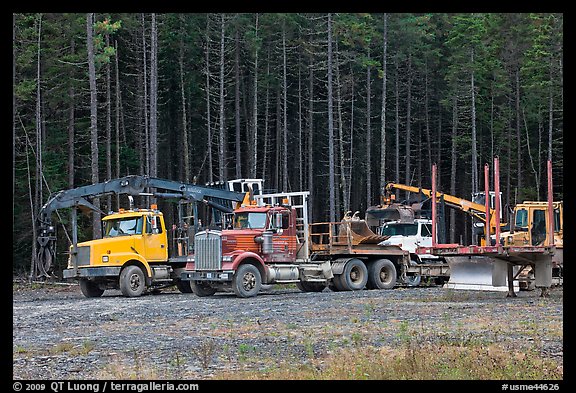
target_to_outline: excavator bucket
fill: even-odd
[[[414,209],[410,206],[394,203],[394,204],[382,206],[371,206],[366,211],[366,217],[365,217],[367,225],[371,227],[376,227],[382,225],[383,222],[390,221],[413,222],[414,218]]]
[[[445,257],[450,269],[450,277],[444,288],[454,289],[508,292],[507,267],[507,262],[484,256],[458,256],[456,257]],[[519,288],[518,281],[514,281],[514,290],[518,292]],[[514,266],[514,275],[516,275],[519,266]]]
[[[389,238],[389,236],[383,236],[375,234],[368,226],[365,220],[352,220],[347,222],[350,226],[350,233],[352,237],[352,245],[365,244],[377,244]]]

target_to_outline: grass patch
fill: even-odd
[[[397,349],[387,347],[378,348],[372,347],[364,347],[353,350],[339,350],[322,359],[317,359],[307,364],[280,364],[271,369],[255,371],[236,371],[230,374],[222,373],[215,378],[222,379],[278,380],[283,379],[314,380],[502,380],[506,379],[523,380],[555,380],[563,378],[563,370],[553,361],[542,358],[535,352],[513,352],[494,345],[484,347],[475,345],[467,346],[444,344],[436,344],[414,345],[412,340],[410,344]]]

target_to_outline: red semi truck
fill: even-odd
[[[308,223],[308,192],[256,195],[251,203],[234,210],[230,226],[221,230],[206,230],[196,233],[194,241],[194,255],[190,256],[180,279],[190,281],[193,292],[199,296],[209,296],[219,291],[233,290],[239,298],[256,296],[263,285],[295,283],[299,289],[305,292],[318,292],[328,287],[334,291],[344,291],[368,289],[392,289],[398,284],[409,283],[409,277],[420,273],[420,267],[411,266],[409,252],[395,245],[383,246],[377,245],[387,238],[371,231],[364,220],[348,217],[339,222]]]

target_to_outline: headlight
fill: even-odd
[[[223,262],[231,262],[233,258],[232,256],[223,256],[223,259],[222,257]]]
[[[102,258],[102,262],[107,262],[109,261],[109,257],[107,255],[103,255]]]

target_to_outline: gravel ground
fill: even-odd
[[[226,292],[202,298],[169,290],[136,298],[123,298],[118,291],[109,290],[100,298],[84,298],[77,285],[13,285],[13,378],[19,379],[210,379],[225,371],[267,368],[288,360],[292,364],[300,364],[328,355],[337,349],[364,346],[399,348],[407,329],[423,340],[474,340],[517,350],[538,348],[542,356],[553,360],[563,369],[563,288],[553,288],[548,297],[541,298],[539,291],[520,291],[517,298],[507,298],[506,293],[451,290],[440,287],[399,288],[392,290],[368,290],[349,292],[304,293],[291,286],[271,286],[254,298],[243,299]]]

